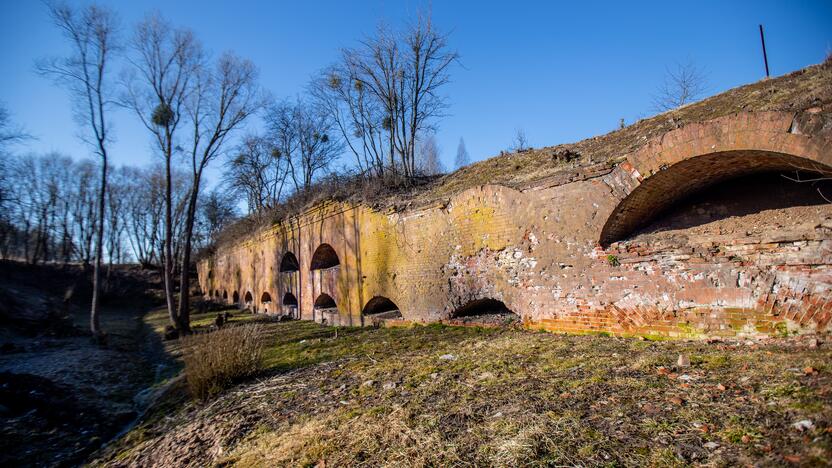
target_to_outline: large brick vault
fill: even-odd
[[[814,195],[816,187],[787,181],[789,186],[758,175],[812,173],[832,172],[832,122],[821,106],[797,112],[741,112],[678,128],[650,139],[633,152],[607,162],[579,165],[568,177],[549,179],[519,190],[499,185],[480,185],[436,204],[403,210],[376,211],[364,205],[328,202],[232,245],[220,246],[214,255],[199,262],[199,283],[205,294],[263,313],[280,313],[337,325],[370,325],[379,312],[403,322],[451,321],[466,305],[487,299],[501,302],[529,327],[564,332],[683,337],[771,335],[794,332],[829,332],[832,315],[832,204],[780,194],[791,187]],[[737,211],[732,208],[756,203],[761,194],[768,194],[775,205]],[[716,193],[730,193],[735,185],[745,200],[714,198]]]

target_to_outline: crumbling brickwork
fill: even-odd
[[[297,307],[256,302],[250,306],[259,312],[296,311],[300,317],[340,325],[368,325],[373,322],[361,313],[372,297],[384,297],[398,305],[404,321],[429,322],[449,319],[457,309],[476,299],[497,299],[520,316],[525,326],[565,332],[676,337],[744,336],[829,331],[832,314],[832,204],[789,207],[779,212],[784,219],[741,217],[721,227],[685,227],[653,234],[639,233],[656,215],[686,196],[717,182],[761,171],[805,169],[832,170],[832,139],[825,114],[819,107],[796,115],[790,112],[743,112],[673,130],[606,164],[592,164],[519,190],[488,184],[460,192],[442,204],[401,211],[379,212],[362,205],[325,203],[232,246],[224,246],[199,265],[200,285],[207,295],[261,298],[265,291],[276,302],[289,295],[297,299]],[[330,245],[338,256],[338,266],[312,271],[312,256],[323,243]],[[297,257],[298,271],[278,271],[287,251]],[[314,307],[324,293],[335,301],[336,309]]]

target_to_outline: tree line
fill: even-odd
[[[47,262],[91,266],[95,255],[95,235],[100,223],[103,227],[103,251],[109,265],[136,262],[146,267],[153,267],[162,263],[163,250],[164,172],[160,164],[143,167],[124,166],[110,169],[105,194],[105,216],[102,222],[98,216],[96,176],[101,168],[94,160],[77,160],[55,153],[45,154],[4,154],[0,175],[4,187],[0,199],[0,258],[18,260],[33,264]],[[217,189],[200,194],[193,233],[194,247],[198,249],[209,245],[224,227],[238,216],[235,203],[226,192]],[[181,258],[188,196],[191,192],[185,172],[178,168],[174,173],[172,191],[174,203],[173,218],[174,232],[172,248],[174,258]]]
[[[94,282],[89,326],[94,336],[102,338],[99,316],[102,279],[107,264],[132,261],[161,267],[170,322],[180,334],[190,333],[189,300],[193,252],[212,243],[224,226],[235,218],[239,200],[244,200],[249,214],[265,213],[294,196],[313,192],[318,181],[335,174],[361,180],[399,183],[443,171],[434,134],[448,104],[442,92],[460,55],[449,48],[447,35],[436,29],[429,16],[419,16],[407,27],[397,30],[381,27],[354,47],[341,50],[338,60],[313,76],[304,92],[292,98],[273,99],[259,82],[257,66],[232,52],[209,54],[192,30],[172,24],[159,14],[149,14],[132,28],[124,28],[115,10],[99,5],[77,7],[48,2],[49,15],[70,49],[68,55],[38,59],[35,70],[69,92],[82,139],[89,149],[91,158],[79,161],[57,154],[10,154],[9,146],[25,140],[26,134],[11,124],[8,113],[0,107],[0,143],[3,154],[0,170],[0,256],[32,262],[78,262],[91,268]],[[112,167],[112,118],[115,108],[129,109],[152,143],[155,162],[147,167]],[[219,160],[225,164],[221,186],[209,192],[205,189],[204,171]],[[456,160],[468,163],[468,155],[461,140]],[[258,117],[262,123],[255,132],[249,129]]]

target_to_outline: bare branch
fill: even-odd
[[[689,62],[682,64],[677,63],[674,69],[667,68],[663,83],[657,90],[653,98],[653,109],[657,112],[663,112],[677,108],[697,100],[707,92],[707,74],[690,60]]]

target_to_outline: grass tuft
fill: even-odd
[[[262,324],[233,326],[210,333],[197,334],[186,338],[183,344],[183,357],[185,377],[191,394],[195,399],[206,400],[242,379],[258,372],[261,368],[264,345]]]

